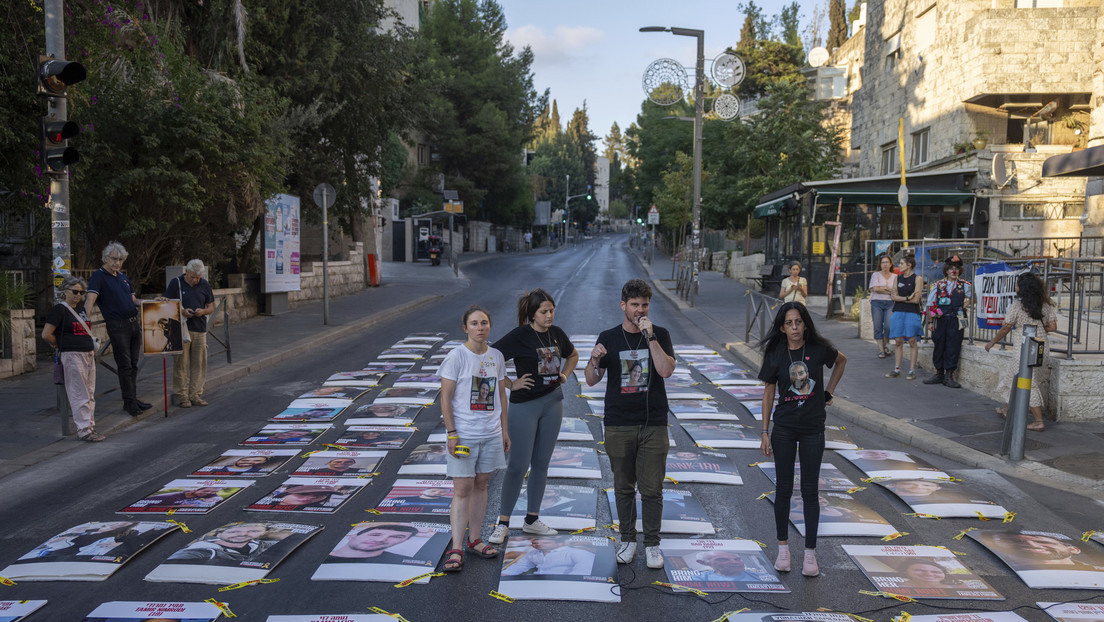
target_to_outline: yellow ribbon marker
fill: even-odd
[[[604,445],[604,441],[597,441],[598,442],[596,444],[600,445]]]
[[[954,554],[958,556],[965,556],[966,553],[953,550],[945,546],[939,545],[932,545],[933,547],[945,550]]]
[[[515,601],[513,598],[501,593],[497,591],[490,591],[489,595],[504,602],[511,604]]]
[[[1090,530],[1083,533],[1081,537],[1081,541],[1088,542],[1094,534],[1102,533],[1094,530]]]
[[[348,447],[334,444],[325,444],[322,446],[333,448],[338,450],[347,451],[352,450]]]
[[[852,487],[854,488],[847,489],[845,492],[849,494],[853,494],[867,489],[867,487]]]
[[[928,518],[937,520],[941,520],[941,516],[931,514],[923,513],[904,513],[903,515],[907,516],[911,516],[921,518]]]
[[[272,579],[262,578],[263,579],[252,580],[233,584],[221,587],[217,590],[220,592],[228,591],[247,587],[259,584],[264,584],[278,582],[279,578]]]
[[[237,617],[229,608],[227,603],[221,602],[214,598],[210,598],[203,601],[213,605],[217,607],[226,617],[231,618]]]
[[[319,452],[321,450],[315,450],[313,451],[307,452],[301,455],[300,457],[305,457],[303,458],[309,457]]]
[[[765,499],[775,492],[773,490],[764,493],[757,497],[756,500],[761,500]]]
[[[603,527],[601,528],[614,530],[619,529],[619,525],[615,524],[609,524],[602,526]]]
[[[758,461],[760,462],[756,462],[748,464],[749,467],[756,467],[762,464],[767,463],[766,461]],[[728,615],[727,612],[726,615]]]
[[[880,539],[883,541],[891,541],[900,538],[904,536],[909,535],[909,532],[896,532],[886,536]]]
[[[915,600],[909,597],[897,594],[889,593],[889,592],[860,590],[859,593],[864,595],[868,595],[881,597],[890,598],[903,602],[916,602]]]
[[[711,622],[729,622],[729,616],[735,615],[746,612],[751,610],[748,608],[744,608],[739,610],[726,612],[719,618]]]
[[[166,513],[167,516],[170,516],[176,513],[176,508],[175,508],[168,510]]]
[[[570,532],[571,535],[576,535],[584,533],[589,531],[596,530],[596,527],[590,526],[592,527],[586,527]]]
[[[698,443],[696,443],[696,446],[710,450],[712,450],[716,451],[716,448],[704,444]]]
[[[665,480],[669,481],[676,485],[678,485],[679,482],[673,478],[669,476],[665,476]]]
[[[380,510],[373,508],[369,509],[366,509],[365,512],[368,512],[377,515],[382,515],[382,513]]]
[[[945,477],[941,477],[935,478],[941,481],[960,482],[965,481],[964,479],[958,478],[952,476],[949,476]]]
[[[616,543],[618,541],[616,537],[611,535],[607,535],[606,537],[611,541]]]
[[[762,548],[767,548],[767,545],[764,543],[757,540],[752,540],[752,542],[754,542],[760,546]]]
[[[911,618],[911,614],[905,611],[902,611],[899,617],[894,618],[894,622],[908,622]]]
[[[392,613],[378,607],[370,607],[369,610],[374,613],[385,615],[396,619],[402,622],[410,622],[400,614],[396,613]]]
[[[983,512],[978,511],[975,512],[979,520],[984,521],[988,521],[991,520],[982,513]]]
[[[169,519],[165,521],[167,522],[176,525],[181,529],[183,533],[191,533],[192,531],[185,523],[175,520]]]
[[[429,572],[404,580],[392,587],[403,588],[413,584],[425,578],[444,576],[445,573],[441,572]]]
[[[953,537],[954,540],[960,540],[969,532],[978,529],[973,527],[972,527],[963,530]]]
[[[670,588],[676,591],[683,591],[692,593],[699,596],[707,596],[708,593],[697,589],[679,585],[657,581],[653,581],[653,585],[657,585]]]
[[[0,576],[0,584],[7,586],[13,586],[17,585],[17,583],[10,579],[6,577]]]
[[[1002,523],[1009,523],[1013,521],[1016,514],[1013,512],[1006,512],[1002,520]]]
[[[866,618],[853,614],[844,614],[847,615],[854,620],[858,621],[859,622],[873,622],[873,620],[868,618]]]
[[[880,476],[876,477],[863,478],[859,481],[866,483],[874,483],[879,481],[891,479],[889,477]]]

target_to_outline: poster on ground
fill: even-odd
[[[855,483],[841,472],[836,466],[830,463],[822,463],[818,480],[820,491],[848,491],[857,487]],[[766,461],[756,464],[773,484],[777,483],[775,463],[771,461]],[[794,476],[795,490],[799,490],[800,474],[800,464],[794,464],[795,472]]]
[[[269,615],[264,622],[392,622],[396,619],[395,614],[353,613],[351,614],[277,615]]]
[[[293,408],[289,407],[268,419],[272,422],[331,422],[344,411],[345,406],[338,406],[336,407],[306,408],[297,407]]]
[[[844,550],[878,590],[915,599],[1005,600],[1003,596],[980,577],[960,562],[954,552],[942,547],[928,546],[860,545],[843,545]]]
[[[231,449],[224,452],[217,458],[189,475],[191,477],[212,478],[219,477],[242,477],[257,478],[269,475],[282,466],[299,453],[299,449]]]
[[[398,470],[398,475],[434,475],[445,476],[447,472],[447,445],[440,443],[426,443],[418,446],[409,454]]]
[[[967,612],[925,615],[914,615],[908,618],[908,622],[1028,622],[1024,618],[1011,611],[975,611],[971,609]]]
[[[548,477],[594,479],[601,479],[601,473],[597,453],[593,448],[560,445],[554,448],[549,464]]]
[[[159,622],[213,622],[222,615],[222,611],[214,604],[207,602],[177,602],[114,601],[100,604],[84,618],[84,622],[144,622],[148,621]]]
[[[336,451],[322,451],[311,453],[307,459],[292,472],[293,476],[308,477],[365,478],[374,474],[380,463],[387,455],[387,451],[334,450]]]
[[[892,492],[910,507],[913,512],[945,518],[966,517],[1003,518],[1009,511],[987,496],[975,490],[967,484],[953,481],[916,479],[904,480],[877,480],[877,484]]]
[[[384,513],[392,513],[448,516],[453,496],[453,485],[452,480],[404,479],[397,479],[385,498],[375,508]]]
[[[1021,530],[974,530],[966,535],[978,542],[1003,561],[1031,588],[1059,588],[1104,589],[1104,553],[1099,548],[1056,532]]]
[[[417,405],[395,404],[380,404],[374,403],[359,406],[350,414],[350,418],[345,423],[350,426],[355,425],[406,425],[412,422],[423,408]]]
[[[251,436],[239,443],[239,445],[275,445],[304,446],[310,444],[321,435],[330,429],[331,425],[327,423],[285,423],[280,423],[267,424]]]
[[[317,399],[338,400],[342,400],[346,401],[346,405],[357,399],[366,393],[368,389],[362,387],[331,385],[329,386],[322,386],[306,392],[298,396],[297,400],[312,400]]]
[[[364,371],[383,373],[391,373],[404,372],[410,370],[414,365],[413,361],[381,360],[368,363],[364,369]]]
[[[668,407],[671,413],[680,420],[723,420],[735,422],[739,419],[736,414],[726,411],[720,403],[712,400],[669,400]]]
[[[673,350],[677,356],[690,355],[709,355],[718,356],[716,349],[702,344],[673,344]]]
[[[183,316],[179,300],[156,301],[152,300],[143,300],[141,308],[142,343],[144,355],[177,354],[182,353],[184,344],[182,334]]]
[[[0,622],[18,622],[20,621],[46,604],[47,600],[0,600]]]
[[[758,379],[756,374],[732,364],[703,364],[694,366],[698,371],[702,373],[709,382],[719,386],[750,385],[762,386],[762,382]]]
[[[278,564],[308,539],[322,530],[320,526],[291,523],[258,521],[230,523],[205,533],[168,557],[165,562],[155,568],[145,577],[145,581],[198,583],[226,585],[265,578]]]
[[[433,571],[451,539],[451,527],[446,523],[365,521],[355,525],[346,533],[311,577],[312,581],[374,581],[401,582]],[[430,577],[417,580],[417,583],[429,583]]]
[[[362,426],[358,425],[348,427],[335,442],[337,446],[352,448],[357,447],[387,450],[401,449],[417,430],[416,428],[403,426],[386,426],[376,425]]]
[[[1078,602],[1066,603],[1038,602],[1037,606],[1057,622],[1101,622],[1104,618],[1104,603],[1096,603]]]
[[[620,602],[620,587],[617,581],[615,544],[605,537],[580,535],[535,536],[523,535],[511,537],[506,544],[498,591],[511,598],[529,600],[561,600],[607,602],[613,603]]]
[[[801,612],[791,611],[782,612],[772,611],[726,612],[726,622],[855,622],[852,617],[843,613],[823,612],[817,611],[813,612],[805,611]]]
[[[666,466],[667,477],[679,483],[688,482],[714,483],[739,485],[743,483],[735,462],[729,458],[724,453],[698,450],[670,450],[667,455]]]
[[[850,438],[844,426],[830,426],[825,426],[825,448],[837,450],[854,450],[859,448]]]
[[[282,193],[266,201],[264,244],[264,293],[270,293],[300,291],[300,198]]]
[[[394,383],[393,387],[407,387],[433,389],[439,389],[441,385],[441,378],[435,374],[421,373],[406,373],[399,376]]]
[[[177,479],[169,482],[153,493],[134,502],[115,513],[119,514],[152,513],[165,514],[171,512],[178,514],[205,514],[245,488],[255,484],[254,480],[205,479]]]
[[[303,477],[290,477],[269,494],[244,509],[255,511],[287,512],[327,514],[335,512],[344,505],[358,492],[371,482],[371,478]]]
[[[563,417],[557,437],[557,441],[593,441],[594,437],[590,430],[589,426],[585,420],[573,417]]]
[[[378,386],[379,382],[382,378],[383,374],[382,372],[360,370],[356,371],[338,372],[332,375],[324,382],[324,386],[341,386],[370,388]]]
[[[390,348],[383,351],[376,357],[380,360],[397,360],[413,362],[422,358],[426,355],[426,350],[419,348],[413,348],[408,347],[404,348]]]
[[[732,386],[726,386],[722,387],[724,392],[740,401],[760,401],[762,400],[765,387],[758,385],[734,385]]]
[[[434,403],[439,392],[439,387],[435,388],[394,387],[382,390],[373,402],[377,404],[395,403],[402,404],[412,404],[426,406],[430,405]]]
[[[681,490],[663,489],[663,506],[661,532],[667,533],[700,534],[712,535],[716,532],[701,504],[689,491]],[[618,512],[613,489],[606,489],[607,499],[610,505],[613,524],[618,524]],[[636,526],[638,531],[643,531],[641,496],[637,493],[635,502],[637,519]]]
[[[861,449],[859,450],[837,450],[837,454],[843,457],[865,473],[868,478],[901,479],[950,479],[949,475],[937,469],[927,462],[903,452],[873,449]]]
[[[850,494],[842,492],[821,491],[819,495],[820,514],[818,536],[860,536],[883,537],[898,532],[891,524],[870,507]],[[789,519],[800,535],[805,536],[804,506],[799,494],[791,496]]]
[[[761,445],[761,433],[741,424],[724,422],[714,423],[702,423],[680,420],[680,424],[686,431],[697,445],[713,448],[745,448],[758,449]]]
[[[19,558],[0,572],[0,576],[16,581],[68,580],[73,581],[101,581],[106,579],[134,556],[158,539],[178,528],[175,524],[163,522],[114,521],[83,523],[58,534]]]
[[[659,544],[664,560],[664,569],[670,583],[707,592],[763,592],[788,593],[789,589],[783,583],[758,544],[749,540],[677,539],[665,539]]]
[[[597,489],[593,487],[573,486],[550,484],[545,489],[539,511],[541,521],[554,529],[575,530],[596,526],[597,502]],[[522,490],[510,516],[509,527],[516,529],[521,529],[528,506],[528,487]]]
[[[757,421],[762,421],[762,400],[745,400],[740,402],[741,406],[748,411],[749,414]]]

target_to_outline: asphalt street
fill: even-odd
[[[413,441],[383,460],[378,477],[345,507],[329,516],[245,512],[243,508],[273,490],[299,458],[204,516],[180,518],[195,534],[174,533],[159,541],[103,582],[23,582],[2,589],[3,599],[48,599],[49,605],[29,620],[80,620],[99,603],[112,600],[224,600],[239,619],[262,621],[270,614],[349,614],[378,607],[414,622],[434,620],[546,620],[575,619],[712,621],[734,610],[809,611],[824,608],[882,621],[906,611],[913,615],[1011,609],[1032,622],[1051,619],[1034,605],[1038,601],[1104,600],[1099,590],[1031,590],[999,560],[971,540],[952,538],[966,528],[996,526],[973,519],[936,520],[907,516],[908,507],[875,485],[855,494],[904,534],[894,544],[944,546],[963,554],[958,558],[1007,598],[1001,602],[931,600],[909,604],[859,592],[876,590],[842,550],[841,544],[879,544],[878,538],[824,537],[818,550],[823,576],[808,579],[795,572],[782,576],[790,594],[687,594],[652,584],[667,579],[662,571],[647,569],[642,558],[618,569],[623,601],[616,605],[560,601],[501,601],[488,594],[498,588],[499,561],[469,557],[462,573],[432,579],[428,584],[397,588],[389,583],[311,582],[310,576],[351,525],[367,518],[389,489],[406,454],[425,439],[440,419],[437,403],[420,412]],[[556,323],[569,334],[596,333],[620,323],[619,292],[626,279],[649,276],[621,236],[604,236],[553,252],[499,254],[464,264],[462,278],[429,292],[440,298],[318,347],[310,348],[208,391],[210,406],[148,419],[112,434],[107,443],[82,445],[0,479],[3,501],[0,505],[0,568],[63,530],[83,522],[117,520],[116,511],[173,479],[183,477],[247,437],[301,393],[319,386],[333,372],[358,370],[389,346],[413,331],[442,331],[460,339],[460,315],[473,302],[492,312],[494,339],[516,326],[516,300],[524,291],[541,286],[556,298]],[[268,575],[278,581],[221,593],[212,585],[143,582],[143,577],[197,534],[229,522],[255,519],[313,523],[326,528]],[[1014,526],[1073,534],[1104,527],[1080,496],[967,466],[852,425],[847,431],[860,447],[909,451],[988,494],[1016,513]],[[720,538],[746,538],[769,544],[768,557],[774,556],[771,502],[758,498],[773,487],[753,463],[763,459],[757,450],[727,449],[743,475],[743,486],[679,483],[701,500]],[[721,352],[732,335],[702,328],[666,296],[653,297],[650,318],[671,331],[674,343],[711,345]],[[584,418],[599,439],[602,420],[591,415],[573,378],[564,405],[565,415]],[[613,483],[604,455],[601,481],[554,479],[554,483],[608,487]],[[609,506],[599,497],[597,534],[612,535]],[[830,451],[824,458],[857,481],[862,473]],[[705,383],[704,389],[735,412],[742,412],[735,399]],[[690,448],[694,443],[671,417],[676,448]],[[496,513],[500,474],[492,480],[490,514]],[[865,380],[845,375],[841,387]],[[370,403],[378,389],[360,398],[356,404]],[[330,430],[319,442],[333,442],[338,432]],[[792,546],[796,553],[800,539],[793,531]]]

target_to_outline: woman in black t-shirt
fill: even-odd
[[[818,484],[820,467],[825,446],[825,406],[831,402],[833,391],[843,374],[847,358],[817,333],[806,307],[802,303],[788,302],[780,307],[769,333],[762,343],[763,363],[758,378],[766,384],[762,401],[763,423],[761,449],[765,456],[775,456],[776,486],[774,512],[779,549],[774,568],[780,571],[789,571],[791,565],[788,544],[788,526],[790,503],[793,494],[795,463],[800,458],[801,468],[800,486],[805,524],[805,550],[802,573],[806,576],[817,576],[819,572],[815,551],[820,508]],[[833,368],[832,374],[826,385],[823,378],[823,367]],[[772,434],[769,429],[772,413],[775,424]],[[779,401],[776,409],[774,403],[777,389]]]
[[[72,413],[78,432],[78,438],[90,442],[100,442],[106,438],[94,431],[95,389],[96,384],[94,341],[88,330],[90,322],[84,310],[83,301],[87,291],[87,283],[79,277],[69,276],[63,282],[61,288],[65,298],[48,312],[41,336],[45,342],[59,351],[59,359],[64,371],[64,382]]]
[[[514,360],[518,378],[506,386],[510,389],[510,414],[507,423],[511,444],[507,467],[502,486],[499,521],[488,540],[495,545],[503,543],[507,535],[510,515],[517,500],[527,471],[527,510],[522,529],[524,533],[535,535],[555,535],[557,531],[539,520],[540,505],[544,495],[548,468],[563,416],[563,386],[578,360],[578,353],[564,331],[553,324],[555,316],[555,302],[547,292],[539,288],[523,295],[518,302],[518,326],[491,346],[501,352],[506,360]]]

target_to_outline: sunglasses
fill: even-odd
[[[67,290],[75,295],[82,296],[86,294],[85,290],[71,289]]]

